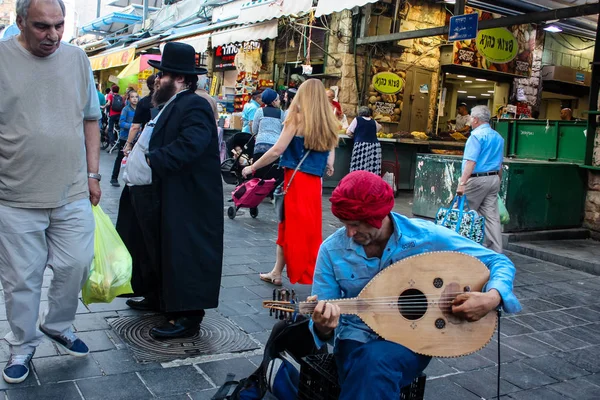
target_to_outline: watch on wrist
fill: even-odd
[[[101,181],[101,175],[97,173],[88,173],[88,178],[95,179],[99,181]]]

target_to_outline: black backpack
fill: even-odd
[[[121,112],[124,107],[124,102],[122,97],[118,94],[114,94],[113,97],[111,104],[111,110],[115,112]]]

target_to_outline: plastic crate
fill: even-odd
[[[341,390],[338,384],[337,368],[333,354],[321,354],[306,357],[302,359],[301,364],[300,382],[299,386],[298,399],[303,400],[337,400]],[[409,385],[403,387],[399,399],[402,400],[422,400],[424,396],[426,378],[426,374],[422,374]]]

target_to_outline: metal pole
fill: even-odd
[[[456,0],[454,10],[454,16],[461,15],[465,14],[464,13],[465,5],[465,0]]]
[[[516,25],[542,22],[550,20],[559,20],[583,16],[598,14],[598,3],[579,6],[562,8],[553,10],[526,14],[481,21],[479,25],[479,30]],[[357,44],[360,45],[389,42],[433,36],[444,35],[448,35],[448,26],[437,27],[377,36],[369,37],[362,37],[357,39]]]
[[[599,18],[596,34],[594,53],[592,64],[592,68],[590,90],[587,121],[588,119],[586,142],[585,165],[592,165],[593,152],[594,148],[594,143],[596,135],[596,130],[598,126],[598,105],[600,85],[600,20]],[[600,8],[600,3],[595,5]]]
[[[142,23],[144,27],[145,25],[145,23],[147,19],[148,15],[148,1],[150,0],[143,0],[143,18]]]
[[[97,5],[96,18],[99,18],[101,13],[101,4],[102,0],[97,0]]]

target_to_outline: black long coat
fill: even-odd
[[[154,128],[150,142],[148,156],[153,174],[153,187],[157,192],[161,202],[160,232],[161,286],[160,296],[166,312],[173,312],[214,308],[218,307],[218,301],[222,269],[224,221],[223,216],[223,194],[217,132],[212,109],[206,100],[189,91],[182,93],[166,107]],[[126,218],[134,218],[128,199],[127,188],[122,195],[119,211],[118,229],[129,249],[134,259],[143,244],[135,232],[127,229],[133,225]],[[138,265],[134,265],[133,287],[140,281]]]

